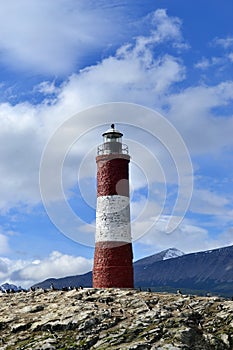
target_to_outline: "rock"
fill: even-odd
[[[28,329],[29,327],[30,329],[31,324],[29,323],[21,323],[17,324],[17,323],[13,325],[11,329],[12,332],[15,333],[22,331],[24,331]]]
[[[21,310],[22,313],[29,313],[27,312],[33,313],[38,312],[44,310],[44,306],[42,305],[37,305],[33,306],[26,306],[22,309]]]
[[[184,344],[188,346],[192,346],[196,342],[196,338],[198,338],[199,334],[197,334],[198,330],[193,328],[186,328],[179,331],[176,337],[180,340],[182,344]]]
[[[149,344],[145,343],[141,343],[128,347],[128,350],[150,350],[151,348],[151,346]]]
[[[110,348],[116,349],[135,350],[145,349],[154,350],[182,350],[186,349],[199,350],[208,350],[212,349],[223,350],[231,349],[233,340],[231,335],[233,331],[233,301],[212,297],[203,297],[145,292],[135,290],[113,289],[97,289],[85,288],[80,290],[58,291],[50,290],[46,292],[40,289],[26,293],[1,294],[0,315],[0,350],[16,349],[27,350],[53,350],[57,349],[106,350]]]
[[[157,347],[159,348],[152,347],[151,350],[180,350],[183,348],[175,346],[174,346],[170,344],[168,344],[162,347]]]
[[[221,338],[223,342],[226,346],[226,349],[230,349],[230,347],[229,336],[227,334],[223,334],[222,333]]]
[[[47,342],[41,345],[38,345],[40,346],[35,349],[42,350],[54,350],[57,348],[48,342]]]

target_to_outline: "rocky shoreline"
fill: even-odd
[[[188,349],[197,350],[220,350],[233,349],[233,301],[217,297],[203,297],[188,295],[143,292],[135,290],[111,289],[99,289],[85,288],[80,290],[60,291],[46,291],[39,289],[34,291],[5,294],[0,293],[0,350],[26,349],[41,350],[70,349],[93,349],[103,350],[112,349],[145,350],[149,349],[168,350]]]

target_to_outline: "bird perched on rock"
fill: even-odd
[[[55,284],[51,283],[50,288],[50,290],[54,290],[53,291],[57,290],[54,285]]]

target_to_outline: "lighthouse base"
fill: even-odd
[[[93,288],[134,288],[133,266],[132,263],[133,256],[132,251],[132,244],[124,242],[96,242],[95,252],[93,274]]]

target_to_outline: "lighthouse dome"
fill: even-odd
[[[123,135],[120,131],[116,129],[114,124],[112,124],[110,129],[109,129],[101,135],[104,136],[102,137],[117,139],[122,137]]]

